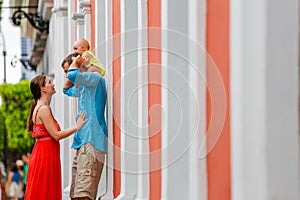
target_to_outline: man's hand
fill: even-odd
[[[86,62],[86,58],[82,57],[79,55],[78,56],[74,58],[72,63],[70,67],[71,68],[80,68],[81,65],[85,62]]]

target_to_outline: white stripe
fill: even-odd
[[[161,181],[161,199],[164,200],[168,199],[168,147],[167,149],[168,143],[168,91],[165,89],[168,87],[163,87],[161,88],[162,96],[162,100],[161,105],[163,109],[162,110],[162,118],[161,116],[162,122],[162,128],[161,139],[162,145],[161,152],[162,152],[161,156],[162,162],[161,160],[162,165],[161,176],[162,176]],[[168,20],[168,0],[162,0],[161,3],[161,27],[163,31],[162,32],[162,39],[161,43],[162,47],[161,49],[167,49],[168,44],[166,43],[168,42],[167,38]],[[162,73],[161,71],[162,78],[161,82],[163,86],[167,86],[168,82],[168,72],[167,68],[168,64],[168,54],[166,51],[162,51],[161,54],[161,65]]]
[[[148,78],[148,61],[147,57],[148,53],[147,48],[147,29],[144,27],[147,27],[147,0],[139,0],[138,3],[138,49],[138,88],[138,123],[139,133],[138,152],[141,156],[138,162],[139,167],[138,168],[139,171],[138,178],[137,199],[149,199],[149,173],[145,173],[149,171],[149,153],[149,139],[145,139],[149,136],[148,129],[148,88],[147,84]]]
[[[112,2],[108,0],[103,1],[95,1],[95,16],[101,16],[96,18],[95,25],[96,33],[101,30],[101,38],[97,33],[95,36],[95,48],[97,56],[101,58],[100,60],[104,64],[106,71],[105,77],[107,85],[107,105],[106,110],[108,133],[108,152],[106,156],[105,161],[106,165],[104,167],[99,185],[101,189],[100,192],[98,189],[98,195],[96,196],[101,196],[101,200],[109,200],[113,199],[113,130],[113,124],[112,107],[113,103],[112,94],[112,73],[112,39],[111,41],[112,33],[112,25],[111,21],[112,17]],[[101,193],[105,186],[105,194]]]
[[[204,152],[205,154],[206,145],[201,145],[206,139],[206,73],[206,54],[205,50],[206,36],[206,0],[197,1],[199,0],[189,0],[189,52],[189,60],[191,64],[189,67],[189,84],[191,89],[189,96],[189,135],[190,139],[189,140],[192,144],[189,150],[189,200],[207,200],[207,173],[206,158],[199,159],[199,151]]]

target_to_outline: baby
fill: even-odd
[[[77,57],[79,55],[85,58],[88,61],[86,61],[82,64],[87,68],[87,72],[97,72],[101,75],[104,76],[105,74],[105,69],[104,69],[102,64],[94,55],[91,51],[89,51],[90,46],[88,42],[88,41],[83,38],[81,38],[75,42],[73,48],[75,52],[75,53],[68,55],[63,61],[61,65],[65,73],[67,74],[69,68],[73,60],[73,58]],[[70,88],[73,85],[67,78],[64,85],[64,89],[66,89]]]
[[[95,72],[93,71],[99,72],[103,77],[105,74],[105,70],[102,64],[99,59],[98,60],[90,50],[89,52],[90,46],[87,40],[83,38],[81,38],[75,42],[73,48],[76,54],[78,54],[83,57],[86,58],[87,62],[84,63],[85,67],[88,68],[87,72]]]

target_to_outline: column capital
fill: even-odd
[[[56,6],[58,7],[53,7],[52,10],[53,13],[62,12],[67,12],[68,11],[68,7],[66,6]]]
[[[80,1],[79,6],[82,10],[83,15],[90,14],[91,12],[91,4],[89,0],[85,0],[87,1]]]
[[[48,20],[50,20],[51,16],[52,9],[54,4],[53,1],[54,0],[43,0],[43,2],[42,0],[38,9],[39,13],[41,13],[43,18],[43,19]]]
[[[72,18],[75,22],[83,22],[84,20],[84,15],[81,13],[73,13]]]

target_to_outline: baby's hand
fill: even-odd
[[[87,53],[83,53],[82,57],[84,57],[87,61],[91,59],[91,56]]]

